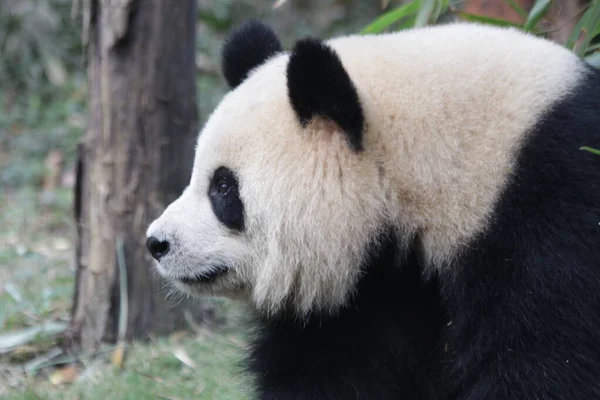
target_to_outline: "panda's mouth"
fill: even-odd
[[[193,275],[182,277],[178,277],[177,280],[184,284],[189,285],[195,285],[208,283],[212,281],[216,278],[227,273],[229,268],[222,266],[216,266],[205,272],[200,273]]]

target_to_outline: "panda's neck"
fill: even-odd
[[[248,369],[256,376],[259,397],[264,399],[295,398],[319,399],[380,398],[433,398],[433,377],[435,373],[428,368],[437,357],[436,340],[442,321],[436,281],[423,282],[416,261],[412,255],[405,260],[403,268],[398,267],[397,247],[394,241],[388,241],[365,269],[366,273],[360,282],[353,300],[333,317],[316,316],[303,320],[288,318],[258,319],[258,334],[251,347]]]

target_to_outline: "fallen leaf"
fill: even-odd
[[[155,376],[139,371],[135,370],[135,372],[142,376],[147,378],[157,383],[163,383],[163,379],[159,377]]]
[[[229,342],[237,347],[241,348],[245,348],[246,347],[246,343],[234,335],[227,335],[226,338]]]
[[[199,395],[204,392],[205,388],[206,387],[202,384],[199,384],[196,388],[194,392],[195,395]]]
[[[184,337],[188,334],[188,332],[184,330],[180,330],[175,332],[170,335],[170,340],[174,341],[178,341]]]
[[[28,345],[22,345],[17,347],[11,352],[11,356],[18,357],[29,356],[34,354],[40,352],[40,348],[36,346]]]
[[[55,150],[49,152],[46,156],[44,162],[45,175],[44,175],[42,187],[44,192],[51,192],[55,190],[58,185],[62,169],[64,162],[64,155],[59,150]]]
[[[15,246],[15,250],[18,256],[23,256],[27,253],[28,249],[27,248],[24,244],[20,243]]]
[[[46,353],[39,356],[31,360],[24,365],[24,369],[29,372],[33,371],[39,368],[53,359],[63,354],[63,351],[58,347],[51,350]]]
[[[10,352],[16,348],[16,347],[24,345],[34,340],[39,337],[44,337],[53,336],[65,330],[67,325],[62,323],[48,323],[24,329],[14,332],[0,335],[0,354]]]
[[[125,355],[125,347],[122,345],[120,345],[113,351],[112,356],[112,363],[115,367],[120,368],[122,368]]]
[[[57,386],[63,384],[72,383],[76,380],[77,376],[77,369],[73,366],[69,366],[59,369],[52,373],[49,379],[51,383]]]
[[[23,297],[19,291],[12,283],[8,282],[4,285],[4,290],[12,297],[14,301],[18,303],[22,303],[23,301]]]
[[[55,237],[53,241],[53,246],[55,250],[60,251],[65,251],[70,249],[71,247],[71,242],[69,239],[62,237]]]
[[[194,362],[187,354],[184,350],[180,348],[176,348],[173,352],[174,356],[178,359],[184,364],[190,367],[195,369],[196,368],[196,364]]]
[[[67,80],[67,72],[66,68],[64,64],[59,58],[52,55],[45,54],[47,55],[44,59],[44,68],[49,81],[56,86],[60,86],[64,85]]]

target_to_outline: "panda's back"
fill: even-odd
[[[469,249],[453,266],[452,284],[444,284],[444,298],[453,305],[448,312],[453,323],[447,327],[448,360],[454,360],[445,375],[448,393],[464,393],[457,398],[533,399],[544,398],[567,399],[583,399],[600,398],[600,264],[600,156],[580,150],[581,146],[600,147],[600,72],[591,70],[584,82],[570,95],[555,104],[532,129],[529,139],[518,153],[518,160],[509,183],[494,208],[493,218],[486,230],[471,243]],[[498,376],[503,378],[502,384],[498,384]]]

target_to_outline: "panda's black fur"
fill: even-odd
[[[228,84],[232,88],[237,87],[247,76],[250,71],[255,67],[261,64],[267,59],[282,50],[281,44],[278,38],[272,30],[258,20],[250,20],[232,33],[224,44],[221,56],[222,60],[221,66],[223,74]]]
[[[274,318],[257,318],[258,333],[252,344],[249,360],[250,371],[256,375],[258,398],[265,400],[286,399],[436,399],[439,358],[438,338],[444,318],[439,301],[439,288],[435,279],[424,281],[414,254],[399,254],[398,245],[392,234],[386,234],[372,248],[372,256],[365,266],[365,272],[351,301],[334,316],[313,316],[306,319],[297,319],[293,315],[284,313]]]
[[[600,147],[600,72],[589,67],[589,73],[572,94],[554,106],[537,125],[520,153],[512,181],[497,204],[492,225],[469,246],[469,250],[442,276],[443,296],[449,309],[450,320],[443,337],[449,350],[445,357],[444,386],[447,398],[465,400],[502,399],[600,399],[600,156],[578,150],[582,146]]]
[[[365,122],[361,105],[355,87],[334,50],[317,39],[305,39],[297,42],[292,51],[286,72],[290,102],[302,124],[306,125],[313,117],[320,116],[334,121],[346,135],[348,142],[352,149],[358,151],[362,150],[362,136]]]

